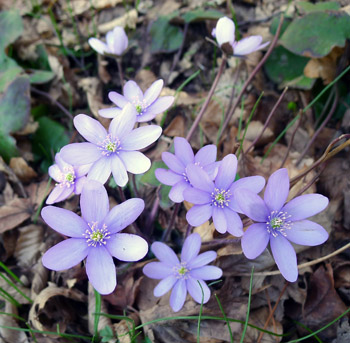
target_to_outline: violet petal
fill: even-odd
[[[172,249],[167,246],[166,244],[159,242],[154,242],[151,247],[151,250],[156,257],[162,262],[171,267],[172,267],[180,263],[178,258]]]
[[[230,209],[231,208],[226,207],[225,209],[224,207],[224,212],[227,222],[227,231],[232,235],[236,237],[241,237],[243,234],[243,224],[241,219],[239,215],[235,212]]]
[[[205,252],[200,254],[191,261],[188,263],[188,267],[192,269],[198,268],[203,266],[211,262],[216,259],[217,255],[218,254],[214,251],[207,251]]]
[[[320,225],[314,222],[307,220],[297,221],[293,222],[289,230],[285,231],[287,239],[296,244],[308,246],[314,246],[319,245],[325,242],[328,238],[328,234],[326,230]]]
[[[186,284],[188,292],[195,301],[200,304],[203,302],[203,304],[207,303],[209,301],[210,295],[211,294],[210,290],[204,281],[195,279],[197,278],[190,278],[186,279]],[[201,286],[199,284],[200,282]]]
[[[123,92],[124,96],[128,101],[132,103],[135,99],[143,101],[143,93],[139,86],[133,81],[131,80],[127,82],[126,83],[123,88]]]
[[[147,105],[148,106],[154,102],[159,96],[162,90],[164,83],[165,82],[161,79],[158,80],[152,83],[152,85],[148,88],[144,94],[144,100]]]
[[[267,185],[265,191],[264,196],[264,200],[266,204],[270,211],[280,211],[287,199],[289,192],[289,178],[287,168],[283,168],[276,171],[269,177]]]
[[[114,118],[111,122],[109,128],[109,133],[113,136],[121,140],[126,136],[131,133],[132,130],[136,121],[136,111],[134,107],[129,102],[123,109],[121,114]]]
[[[130,132],[128,135],[123,138],[122,145],[122,150],[139,150],[144,148],[148,146],[154,142],[161,136],[162,130],[160,126],[152,125],[147,126],[138,128]]]
[[[193,186],[194,187],[207,192],[212,193],[213,192],[215,187],[213,182],[206,172],[200,167],[194,164],[191,164],[187,166],[186,170],[187,176],[190,182]]]
[[[190,187],[183,192],[183,196],[185,200],[193,204],[199,205],[211,203],[212,199],[211,195],[209,193],[196,188]]]
[[[118,156],[113,156],[112,159],[112,171],[113,177],[115,181],[118,186],[123,187],[127,184],[128,180],[128,177],[126,169],[123,163]]]
[[[218,232],[223,234],[224,233],[227,231],[227,222],[225,214],[223,209],[216,206],[213,206],[213,214],[212,212],[213,221],[215,228]]]
[[[176,173],[181,174],[185,173],[185,166],[178,157],[171,153],[167,152],[163,152],[162,155],[162,159],[164,162],[169,168],[170,169]]]
[[[169,275],[169,276],[159,282],[156,287],[155,287],[153,292],[154,296],[158,297],[162,296],[168,292],[174,285],[177,281],[178,279],[173,275]]]
[[[183,245],[181,255],[181,262],[189,262],[198,255],[201,245],[201,238],[199,234],[197,233],[193,233],[186,238]]]
[[[165,111],[171,107],[174,101],[174,97],[172,96],[164,96],[157,99],[157,100],[153,102],[153,104],[148,107],[147,108],[146,114],[152,114],[154,118],[157,114],[159,114]]]
[[[270,238],[270,234],[267,232],[267,228],[265,223],[255,223],[250,226],[244,233],[243,237],[241,239],[241,243],[243,252],[245,256],[249,259],[254,259],[260,255],[266,248]]]
[[[106,183],[106,182],[111,174],[111,170],[112,158],[108,157],[102,157],[97,161],[93,164],[89,171],[87,178],[90,180],[94,180],[99,182],[103,184]]]
[[[186,166],[194,161],[194,156],[193,151],[190,145],[186,139],[182,137],[175,137],[174,142],[175,156],[181,161],[184,166]]]
[[[65,161],[73,165],[81,165],[93,163],[102,157],[101,151],[99,150],[97,146],[91,143],[87,143],[75,143],[69,144],[65,146],[61,149],[61,154]]]
[[[218,279],[222,276],[223,272],[222,271],[219,267],[213,266],[202,266],[202,267],[190,270],[190,274],[191,276],[196,279],[207,280],[214,280]]]
[[[125,166],[127,171],[133,174],[140,174],[144,173],[148,170],[149,170],[151,166],[151,162],[149,158],[147,157],[142,153],[138,151],[120,151],[119,156],[120,160],[121,159]]]
[[[235,155],[231,154],[225,156],[218,170],[218,173],[215,179],[215,187],[221,190],[226,190],[230,187],[234,180],[236,175],[237,167],[237,159]]]
[[[194,162],[197,163],[202,166],[205,166],[212,163],[216,161],[217,152],[217,148],[215,145],[211,144],[212,145],[207,145],[203,147],[195,154],[194,158]]]
[[[98,112],[98,113],[101,117],[108,118],[114,118],[118,116],[122,113],[122,109],[115,107],[113,107],[111,108],[100,109]]]
[[[117,107],[122,108],[128,104],[129,103],[127,99],[122,95],[114,91],[112,91],[108,93],[108,97],[110,100],[110,101],[114,103]]]
[[[105,129],[100,123],[100,122],[84,114],[80,114],[74,117],[74,125],[78,132],[88,141],[92,143],[97,145],[105,139],[107,135],[107,131]]]
[[[234,46],[234,54],[237,55],[244,55],[249,54],[261,48],[260,45],[262,41],[262,37],[258,35],[254,36],[252,36],[245,38],[244,38],[237,42]]]
[[[102,54],[103,56],[104,53],[109,51],[108,46],[103,42],[98,39],[94,38],[89,38],[88,42],[92,49],[93,49],[100,54]]]
[[[172,308],[174,312],[178,312],[183,306],[186,299],[187,291],[186,285],[186,281],[183,279],[179,279],[174,286],[170,296],[170,305]]]
[[[154,279],[164,279],[173,274],[173,269],[169,266],[161,262],[150,262],[143,267],[143,273],[148,277]]]
[[[191,208],[187,213],[186,218],[189,224],[195,227],[200,225],[207,221],[211,218],[212,214],[212,206],[208,204],[204,205],[196,205]]]
[[[161,168],[159,168],[155,170],[155,177],[156,177],[158,181],[166,185],[172,186],[179,182],[183,180],[183,176],[176,173],[170,170],[168,170]]]
[[[182,181],[177,182],[171,189],[169,193],[169,197],[173,202],[178,203],[179,203],[185,200],[183,194],[187,189],[191,188],[190,184],[184,180],[180,180]]]

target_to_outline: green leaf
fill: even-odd
[[[172,187],[171,186],[163,185],[160,188],[160,194],[159,192],[160,198],[160,207],[164,210],[165,210],[171,207],[174,203],[170,200],[169,195],[169,193]]]
[[[210,19],[215,20],[215,19],[219,19],[224,16],[221,12],[215,10],[211,10],[195,9],[197,10],[190,11],[185,13],[182,17],[186,23],[189,23],[195,21],[201,21]]]
[[[4,54],[4,50],[8,45],[12,43],[22,34],[23,30],[23,25],[21,16],[17,10],[11,10],[9,11],[4,11],[0,12],[0,56]]]
[[[266,62],[264,67],[267,74],[271,80],[280,85],[280,89],[288,85],[291,87],[303,89],[310,89],[313,84],[313,80],[304,76],[303,72],[304,68],[310,59],[305,57],[296,55],[287,50],[281,46],[277,46],[273,51]]]
[[[167,52],[171,52],[175,51],[179,49],[182,43],[183,39],[183,32],[179,27],[171,25],[169,22],[170,18],[167,16],[161,16],[153,23],[150,30],[150,34],[152,38],[151,47],[151,52],[154,53]]]
[[[308,13],[318,11],[335,10],[339,10],[340,8],[340,4],[336,2],[323,2],[312,4],[314,3],[303,1],[297,3],[297,6],[306,13]]]
[[[336,46],[343,47],[345,46],[346,39],[350,39],[350,16],[344,12],[311,12],[301,18],[294,20],[287,28],[280,40],[280,42],[285,48],[298,55],[317,58],[325,56]]]
[[[9,68],[3,68],[5,69],[2,73],[1,70],[1,64],[0,67],[0,92],[4,92],[4,91],[11,82],[13,82],[22,71],[22,68],[16,65],[12,66],[9,66]],[[7,60],[11,60],[12,61],[13,60],[9,59]]]
[[[26,70],[29,76],[30,83],[35,84],[42,84],[46,83],[50,81],[54,78],[55,74],[51,71],[41,70],[29,69],[31,70]]]
[[[163,168],[168,169],[164,162],[160,161],[157,161],[153,162],[151,167],[145,174],[144,173],[140,179],[140,182],[153,186],[157,187],[162,184],[156,179],[155,174],[155,170],[158,168]]]

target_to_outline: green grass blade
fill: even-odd
[[[7,267],[4,263],[0,261],[0,267],[2,267],[5,271],[8,274],[17,282],[21,284],[23,287],[24,285],[20,279]]]
[[[293,322],[306,330],[311,333],[315,335],[314,337],[319,343],[323,343],[321,339],[315,334],[314,333],[312,330],[303,324],[295,320],[293,320]]]
[[[197,280],[198,283],[201,289],[202,294],[202,298],[201,301],[199,314],[198,318],[197,333],[197,343],[200,343],[200,326],[203,309],[204,295],[204,293],[203,288],[200,282]]]
[[[31,299],[20,290],[13,282],[2,273],[0,273],[0,277],[1,277],[13,288],[23,297],[32,304],[33,303],[32,299]]]
[[[221,312],[222,313],[224,318],[225,318],[226,322],[229,332],[230,338],[230,342],[233,343],[233,336],[229,321],[228,321],[225,313],[221,303],[217,295],[218,294],[214,294],[214,295],[216,299]]]
[[[2,288],[0,286],[0,296],[4,297],[3,298],[11,303],[16,307],[20,307],[21,305],[15,298]]]
[[[94,343],[96,336],[97,338],[99,334],[98,331],[98,326],[100,317],[101,305],[101,296],[99,292],[98,292],[94,289],[95,298],[95,302],[94,325],[94,334],[92,340]]]

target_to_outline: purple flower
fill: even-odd
[[[207,251],[198,255],[201,245],[201,239],[199,234],[195,233],[187,237],[184,243],[181,254],[181,263],[173,250],[163,243],[155,242],[152,244],[151,249],[154,254],[160,261],[148,263],[143,269],[143,273],[150,278],[157,279],[162,279],[154,289],[154,294],[157,298],[163,295],[173,288],[170,298],[170,305],[175,312],[179,311],[183,306],[186,298],[187,290],[196,302],[201,303],[203,297],[203,303],[209,302],[210,294],[210,290],[203,280],[214,280],[222,277],[222,270],[215,266],[206,266],[215,259],[217,255],[215,251]],[[201,284],[204,294],[204,298],[199,284]]]
[[[318,213],[325,209],[328,204],[328,198],[319,194],[308,194],[297,197],[285,204],[289,193],[289,179],[287,169],[283,168],[278,170],[271,175],[268,181],[264,195],[264,201],[257,195],[248,190],[240,193],[235,193],[236,199],[244,214],[256,222],[250,226],[244,234],[241,241],[243,251],[246,257],[250,259],[254,259],[260,255],[265,249],[269,241],[273,256],[280,271],[286,280],[293,282],[297,280],[298,274],[296,253],[291,243],[309,246],[313,246],[321,244],[327,240],[328,234],[324,228],[318,224],[305,219]]]
[[[209,220],[212,216],[215,228],[220,233],[224,233],[227,231],[238,238],[243,235],[243,224],[237,212],[243,213],[236,200],[235,196],[233,196],[234,192],[244,193],[247,189],[254,193],[259,193],[263,188],[265,184],[264,178],[260,176],[256,176],[246,177],[234,182],[236,176],[237,164],[237,159],[235,155],[229,154],[221,161],[214,183],[210,178],[206,172],[194,164],[187,166],[187,177],[194,188],[187,188],[183,193],[184,199],[194,205],[187,213],[186,218],[190,225],[194,226],[198,226]]]
[[[112,31],[107,32],[106,37],[106,43],[105,43],[98,39],[94,38],[90,38],[88,41],[89,45],[97,52],[102,55],[106,54],[118,56],[121,56],[128,46],[128,38],[123,28],[117,25]]]
[[[140,199],[130,199],[115,207],[109,212],[109,202],[107,192],[101,183],[94,181],[85,182],[82,192],[80,202],[82,217],[68,210],[52,206],[44,207],[41,214],[45,222],[56,231],[63,235],[72,237],[61,242],[48,250],[42,257],[42,262],[45,267],[52,270],[59,271],[71,268],[86,258],[86,271],[89,279],[94,288],[101,294],[109,294],[116,288],[116,272],[113,257],[123,261],[137,261],[143,258],[148,250],[147,242],[142,238],[136,235],[119,232],[135,221],[144,209],[144,201]]]
[[[145,148],[158,139],[161,134],[162,130],[159,126],[153,125],[144,126],[133,130],[134,125],[136,121],[136,113],[130,104],[123,109],[123,114],[113,119],[110,124],[108,132],[98,121],[84,114],[80,114],[74,118],[74,124],[79,133],[89,142],[85,143],[76,143],[70,144],[62,148],[61,155],[64,160],[74,165],[82,165],[92,163],[92,166],[88,174],[88,179],[96,180],[104,184],[112,173],[116,183],[120,186],[125,186],[128,181],[127,171],[134,174],[139,174],[143,173],[149,169],[151,165],[150,159],[137,150]]]
[[[267,46],[269,42],[262,44],[261,45],[262,39],[261,35],[251,36],[238,41],[235,40],[235,25],[233,21],[227,17],[221,17],[218,21],[215,29],[213,29],[212,34],[216,39],[221,48],[224,44],[229,44],[233,50],[233,54],[237,56],[246,55],[263,48]]]
[[[54,189],[52,191],[46,201],[46,204],[51,204],[62,201],[68,198],[72,193],[79,194],[81,193],[83,185],[86,179],[85,175],[87,174],[91,166],[92,165],[73,166],[65,162],[61,157],[61,153],[57,153],[55,157],[55,164],[49,167],[49,171],[48,172],[51,178],[57,182]]]
[[[174,141],[175,155],[168,152],[162,152],[162,158],[164,162],[170,169],[168,170],[161,168],[155,169],[155,177],[162,183],[171,186],[173,186],[169,194],[169,198],[173,201],[177,203],[184,201],[183,193],[187,188],[191,188],[190,182],[187,176],[186,167],[191,164],[195,164],[201,168],[202,168],[214,179],[219,163],[215,162],[217,153],[217,149],[215,145],[208,145],[202,148],[194,155],[193,151],[187,140],[181,137],[175,137]]]
[[[162,79],[156,81],[148,88],[144,94],[138,85],[133,81],[129,81],[124,85],[123,90],[124,96],[116,92],[109,92],[108,97],[117,107],[99,110],[99,114],[103,117],[109,118],[113,118],[119,115],[126,104],[131,103],[134,107],[137,113],[137,122],[145,122],[150,121],[155,118],[156,115],[161,113],[168,109],[173,104],[174,100],[174,96],[167,96],[159,97],[164,83]]]

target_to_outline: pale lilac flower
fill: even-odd
[[[328,234],[324,228],[318,224],[305,219],[320,212],[326,208],[329,201],[325,196],[318,194],[308,194],[297,197],[285,204],[289,193],[289,179],[287,169],[283,168],[278,170],[271,175],[268,181],[263,200],[256,194],[248,190],[240,193],[235,192],[236,199],[244,214],[256,222],[250,226],[244,234],[241,241],[243,251],[246,257],[250,259],[254,259],[260,255],[265,249],[269,242],[273,256],[280,271],[286,280],[293,282],[297,280],[298,274],[296,253],[291,243],[309,246],[313,246],[321,244],[327,240]]]
[[[198,255],[201,245],[201,239],[199,234],[195,233],[187,237],[184,243],[181,254],[181,262],[173,250],[163,243],[155,242],[152,244],[151,249],[154,254],[161,262],[149,262],[143,269],[143,273],[150,278],[157,279],[162,279],[154,289],[154,296],[159,297],[166,294],[171,288],[170,305],[175,313],[183,307],[186,297],[188,291],[194,300],[199,303],[204,303],[208,302],[211,293],[209,288],[203,280],[214,280],[222,277],[222,271],[219,267],[206,265],[216,259],[217,255],[215,251],[207,251]],[[202,293],[201,286],[202,286],[204,297]]]
[[[62,148],[61,153],[62,158],[69,163],[75,165],[82,165],[92,163],[87,178],[99,181],[104,184],[112,173],[116,183],[120,186],[125,186],[128,181],[127,171],[133,174],[141,174],[147,171],[151,165],[150,159],[137,150],[147,147],[158,139],[162,131],[161,127],[154,125],[150,125],[134,129],[133,128],[136,121],[136,113],[130,104],[123,109],[123,114],[113,119],[110,124],[108,132],[98,121],[84,114],[80,114],[74,118],[74,124],[78,132],[89,142],[83,143],[76,143],[70,144]]]
[[[124,27],[117,26],[112,30],[106,33],[106,44],[100,40],[96,38],[90,38],[88,41],[89,45],[97,52],[103,55],[105,54],[110,55],[121,56],[128,47],[128,38],[123,28]]]
[[[148,244],[144,239],[136,235],[119,232],[135,221],[144,209],[144,200],[135,198],[128,200],[116,206],[110,212],[108,195],[103,185],[96,181],[90,181],[85,183],[81,194],[80,205],[82,217],[68,210],[52,206],[44,207],[41,214],[45,222],[56,231],[65,236],[71,237],[50,248],[42,257],[42,262],[45,267],[52,270],[59,271],[71,268],[86,258],[86,270],[89,280],[95,289],[101,294],[109,294],[116,288],[116,270],[113,261],[113,256],[119,260],[128,262],[141,260],[148,252]]]
[[[239,56],[246,55],[263,48],[267,46],[270,43],[268,42],[261,44],[263,38],[259,35],[252,36],[244,38],[239,41],[235,41],[235,25],[233,21],[227,17],[221,17],[218,21],[215,29],[213,29],[212,34],[216,39],[221,48],[224,44],[228,44],[232,47],[234,55]]]
[[[194,155],[193,151],[187,140],[181,137],[175,137],[174,142],[175,154],[167,152],[162,152],[162,158],[164,162],[169,168],[169,170],[159,168],[155,170],[155,176],[160,182],[166,185],[172,186],[171,190],[169,194],[169,198],[176,203],[184,201],[183,194],[184,190],[191,187],[190,181],[188,179],[186,169],[187,166],[193,163],[202,168],[214,179],[220,162],[216,162],[217,149],[215,145],[207,145],[202,148]]]
[[[247,189],[256,194],[260,192],[263,188],[265,184],[264,178],[260,176],[254,176],[242,178],[234,182],[237,169],[237,159],[235,155],[229,153],[222,161],[214,181],[212,181],[206,172],[194,164],[187,166],[187,176],[193,187],[185,190],[183,194],[185,200],[195,205],[186,213],[186,218],[189,224],[193,226],[198,226],[212,218],[216,230],[220,233],[224,233],[227,231],[234,236],[239,237],[243,235],[243,227],[242,220],[236,212],[243,213],[235,198],[234,191],[243,194]]]
[[[139,86],[133,81],[129,81],[124,85],[123,90],[124,96],[116,92],[109,92],[108,97],[117,107],[99,110],[99,115],[108,118],[113,118],[119,115],[124,107],[129,103],[133,105],[137,114],[137,122],[145,122],[150,121],[155,118],[156,115],[161,113],[168,109],[173,104],[174,100],[174,96],[167,96],[159,97],[164,83],[162,79],[156,81],[143,93]]]

